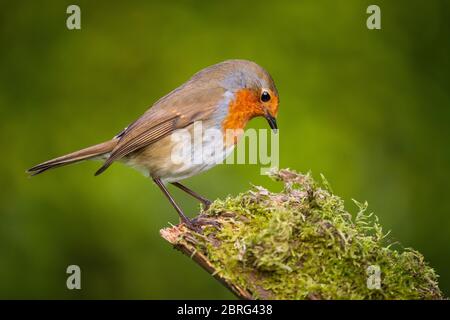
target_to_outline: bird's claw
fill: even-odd
[[[218,228],[220,225],[220,223],[210,218],[206,218],[201,216],[198,216],[198,217],[185,221],[184,222],[186,226],[190,229],[195,232],[202,233],[203,229],[201,228],[204,226],[213,226]]]
[[[203,211],[207,211],[210,207],[212,203],[213,202],[209,200],[205,200],[204,202],[203,200]]]

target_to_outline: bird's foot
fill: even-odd
[[[205,226],[212,226],[217,228],[220,227],[220,223],[215,220],[214,219],[205,217],[201,215],[197,217],[192,219],[183,221],[186,226],[190,229],[195,232],[202,233],[203,229],[202,227]]]
[[[202,201],[203,207],[203,211],[207,211],[210,207],[212,203],[212,201],[205,199],[206,200]]]

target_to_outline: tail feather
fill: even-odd
[[[113,150],[117,143],[117,139],[113,139],[78,151],[53,159],[52,159],[37,165],[27,170],[27,174],[28,173],[33,176],[44,172],[51,169],[82,161],[95,158],[107,154]]]

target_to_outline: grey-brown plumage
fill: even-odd
[[[216,110],[218,117],[225,115],[227,110],[221,111],[216,109],[229,107],[220,104],[225,92],[235,93],[238,89],[266,86],[277,94],[276,88],[270,75],[262,68],[253,62],[244,60],[228,60],[204,69],[197,73],[187,82],[160,99],[137,120],[112,140],[57,158],[48,161],[30,168],[28,172],[35,175],[54,168],[107,154],[105,164],[94,174],[98,175],[105,171],[112,163],[165,137],[177,129],[185,128],[197,121],[209,119]]]
[[[113,138],[112,140],[108,141],[65,155],[42,163],[31,168],[26,171],[32,175],[36,175],[44,172],[50,169],[74,163],[95,158],[100,157],[112,151],[117,144],[118,140]]]
[[[170,182],[207,205],[209,201],[178,183],[179,181],[209,169],[218,163],[199,162],[177,163],[171,158],[175,143],[171,134],[180,129],[185,129],[192,134],[195,123],[201,122],[205,130],[212,129],[218,130],[225,137],[228,130],[243,129],[250,119],[257,116],[265,116],[273,130],[277,128],[275,118],[278,111],[278,93],[270,74],[254,62],[243,60],[228,60],[201,70],[185,83],[160,99],[139,118],[111,140],[39,164],[27,170],[32,176],[51,169],[89,159],[105,159],[104,165],[94,174],[101,175],[114,161],[121,161],[144,172],[144,174],[150,176],[161,189],[175,208],[185,223],[192,227],[192,224],[172,198],[164,184]],[[224,159],[233,149],[238,140],[221,141],[217,159]],[[200,141],[200,147],[217,147],[217,141]]]

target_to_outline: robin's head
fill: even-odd
[[[273,80],[269,73],[259,65],[253,62],[244,60],[231,60],[223,63],[229,71],[223,80],[223,84],[226,89],[234,93],[234,98],[231,102],[229,110],[230,114],[225,125],[230,128],[235,129],[243,128],[249,120],[255,117],[262,116],[266,118],[270,126],[273,130],[277,129],[276,117],[278,112],[279,99],[277,90]]]
[[[224,99],[225,99],[224,107],[226,110],[226,116],[223,121],[223,129],[243,129],[249,120],[255,117],[262,116],[266,118],[270,126],[273,130],[277,129],[276,117],[278,113],[279,98],[277,89],[272,78],[268,72],[256,63],[245,60],[228,60],[212,66],[203,70],[193,77],[198,79],[196,80],[204,79],[209,82],[209,85],[222,87],[225,91]]]

